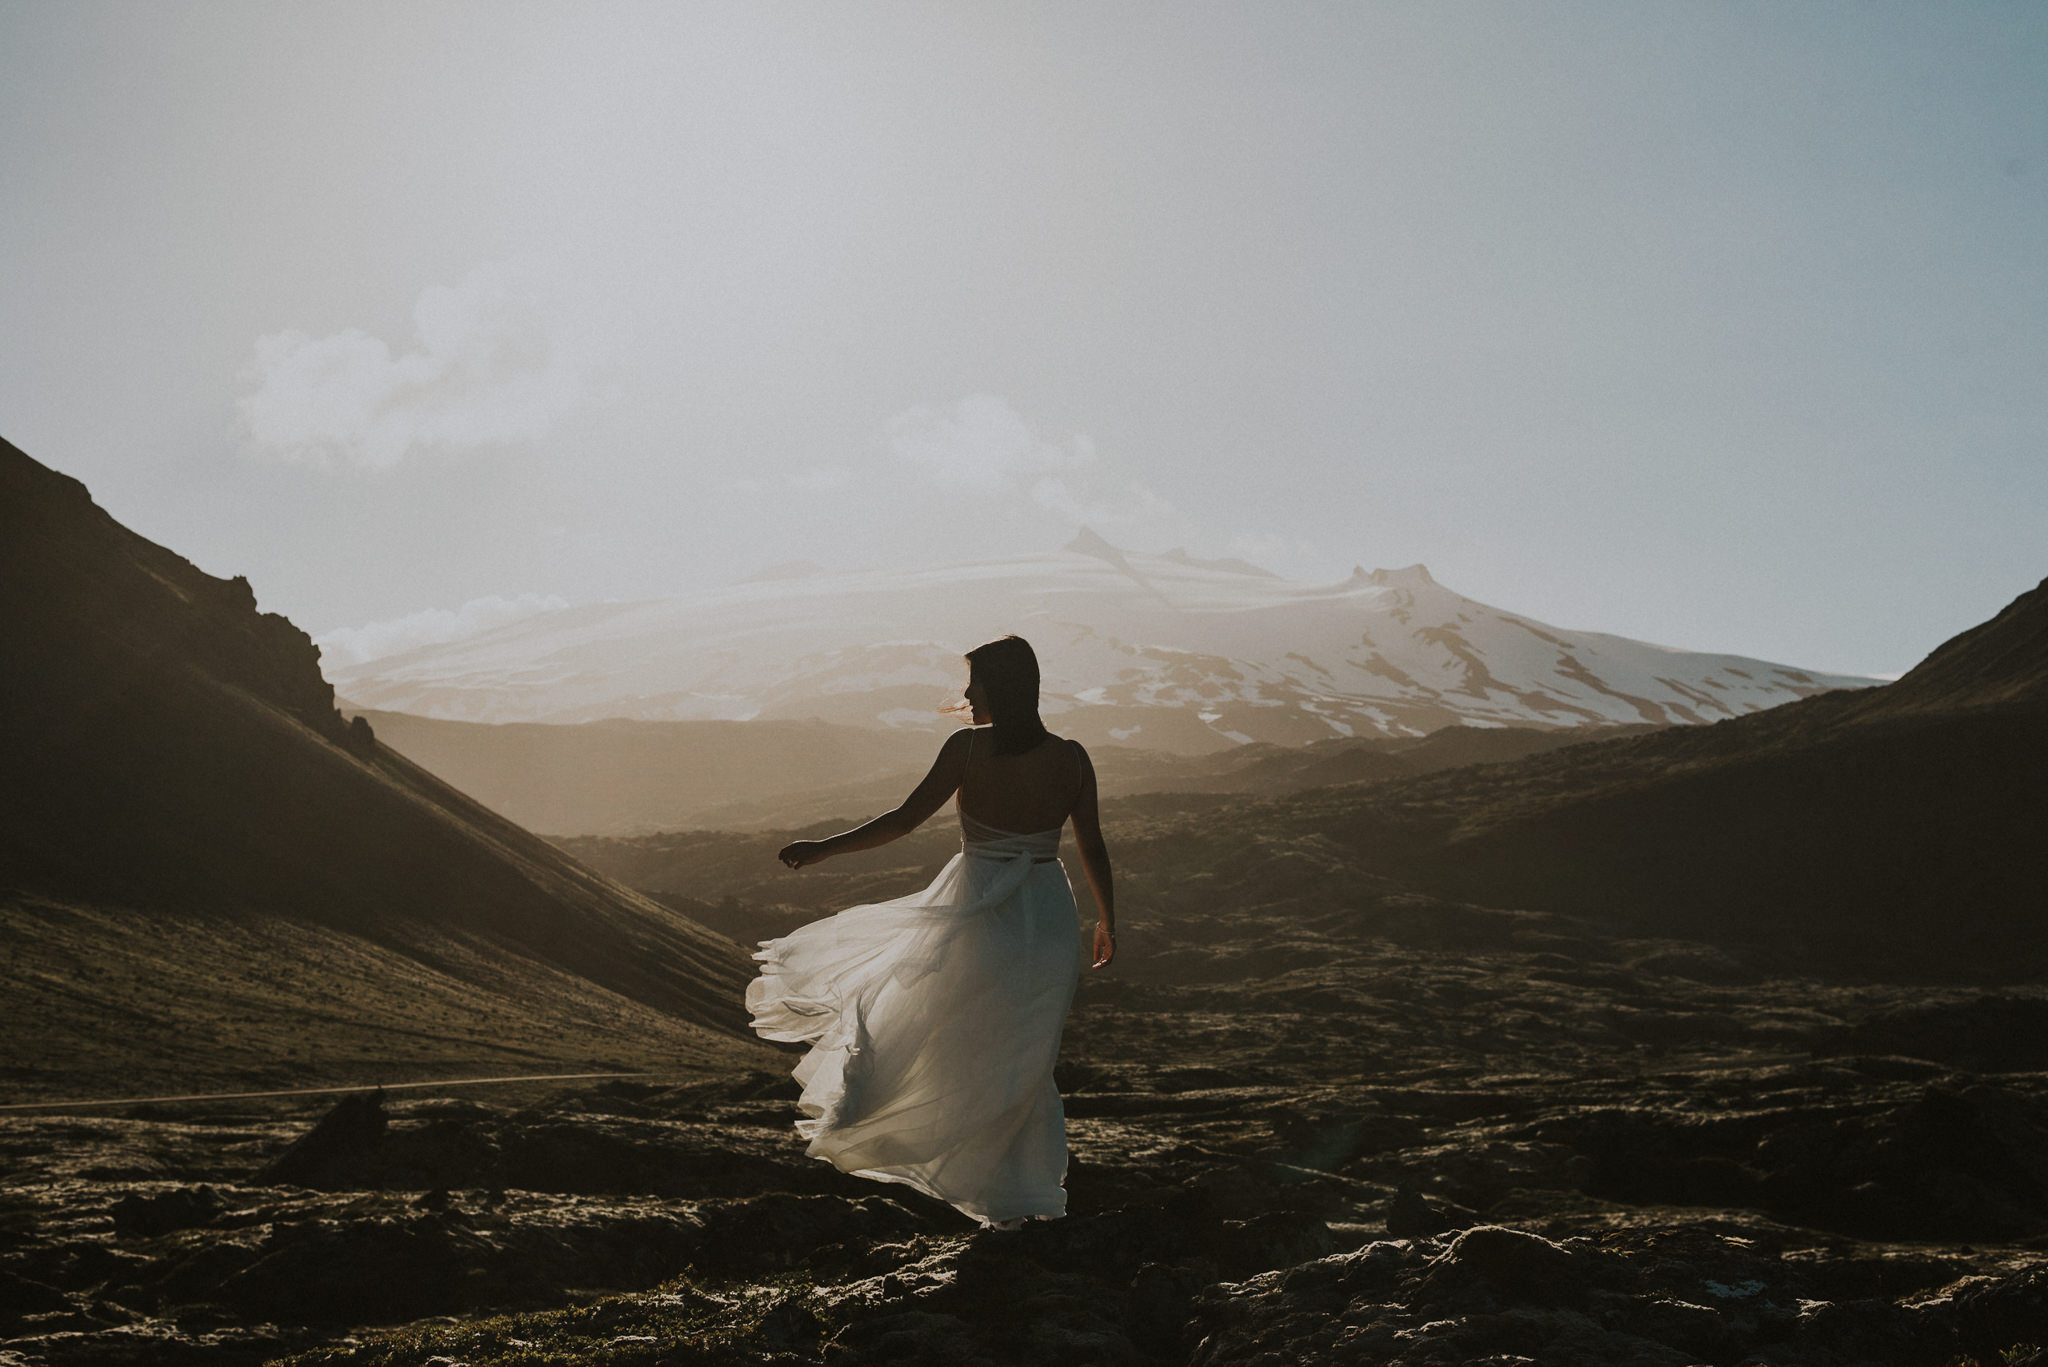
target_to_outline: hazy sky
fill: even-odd
[[[1856,672],[1895,671],[2048,575],[2048,4],[1553,3],[293,4],[0,0],[0,434],[84,481],[119,519],[218,574],[247,573],[264,605],[317,632],[495,597],[588,600],[686,592],[801,557],[835,568],[923,564],[1056,548],[1083,522],[1130,548],[1245,556],[1296,578],[1423,561],[1451,588],[1558,624]]]

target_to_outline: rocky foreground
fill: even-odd
[[[680,1086],[655,1077],[524,1096],[481,1091],[435,1097],[19,1116],[0,1121],[0,1363],[922,1363],[1874,1364],[2038,1362],[2048,1341],[2048,1000],[2034,988],[1996,992],[1769,977],[1726,951],[1682,942],[1609,939],[1564,918],[1485,910],[1395,893],[1337,920],[1177,917],[1175,946],[1086,981],[1062,1064],[1074,1155],[1067,1220],[990,1233],[902,1189],[857,1182],[804,1157],[791,1132],[793,1084],[776,1072]]]

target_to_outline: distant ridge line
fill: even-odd
[[[602,1072],[592,1073],[512,1076],[263,1091],[66,1101],[29,1102],[0,1104],[0,1112],[83,1107],[119,1106],[269,1098],[290,1096],[335,1095],[368,1092],[552,1081],[615,1079],[653,1076],[646,1072]]]
[[[1002,629],[1022,630],[1038,645],[1044,703],[1058,730],[1091,746],[1118,743],[1197,756],[1261,741],[1293,748],[1341,737],[1415,738],[1457,724],[1560,729],[1607,725],[1707,723],[1874,680],[1551,625],[1468,598],[1437,582],[1423,564],[1356,572],[1335,584],[1284,579],[1247,562],[1125,551],[1084,527],[1061,551],[694,590],[637,604],[563,609],[404,651],[405,633],[376,637],[378,654],[337,653],[328,681],[358,708],[456,722],[569,725],[595,721],[820,720],[884,731],[937,731],[936,708],[958,688],[958,652]]]

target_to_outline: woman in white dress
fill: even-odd
[[[1112,874],[1100,829],[1094,772],[1082,746],[1047,733],[1038,716],[1039,665],[1027,641],[1008,635],[969,652],[966,700],[974,725],[947,738],[928,775],[897,809],[821,841],[794,841],[777,855],[791,869],[888,843],[912,832],[954,796],[963,829],[962,848],[927,889],[893,901],[854,907],[760,946],[761,972],[746,994],[755,1030],[770,1039],[811,1045],[797,1069],[807,1152],[855,1175],[912,1186],[995,1228],[1066,1213],[1064,1112],[1051,1074],[1082,957],[1076,902],[1056,849],[1068,819],[1098,911],[1092,965],[1107,966],[1115,949]]]

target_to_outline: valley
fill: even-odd
[[[0,1117],[0,1367],[22,1364],[1015,1364],[1609,1364],[1978,1367],[2048,1359],[2048,950],[2040,924],[2048,586],[2029,592],[1885,688],[1833,690],[1691,726],[1637,713],[1613,729],[1471,724],[1149,749],[1098,739],[1121,930],[1117,963],[1084,977],[1058,1064],[1072,1150],[1067,1218],[1014,1231],[979,1231],[948,1209],[807,1160],[794,1133],[793,1057],[744,1031],[748,944],[847,906],[915,890],[958,848],[944,816],[900,843],[791,874],[772,852],[893,804],[929,734],[647,717],[550,728],[343,711],[304,632],[103,514],[75,482],[0,448],[0,571],[28,588],[0,614],[9,659],[0,746],[15,782],[0,794],[0,1002],[8,1028]],[[153,1096],[382,1084],[390,1091],[146,1101]],[[558,1072],[628,1076],[435,1088],[414,1084]]]
[[[174,1106],[0,1119],[0,1218],[12,1312],[4,1348],[28,1362],[691,1363],[1248,1363],[1268,1359],[1446,1364],[1506,1354],[1548,1363],[1951,1363],[2039,1345],[2038,1294],[2047,1275],[2048,993],[1781,976],[1709,943],[1619,937],[1569,917],[1459,905],[1383,886],[1338,915],[1269,900],[1271,870],[1194,860],[1131,910],[1128,963],[1085,980],[1061,1058],[1073,1156],[1068,1219],[1012,1234],[986,1234],[923,1198],[845,1177],[801,1155],[784,1067],[544,1087]]]

